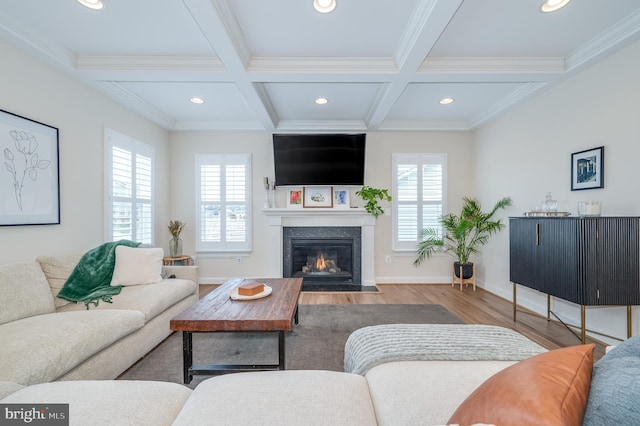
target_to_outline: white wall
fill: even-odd
[[[638,117],[638,101],[640,95],[640,41],[537,97],[529,102],[491,122],[475,132],[476,158],[475,178],[476,192],[481,200],[491,200],[510,194],[516,204],[510,215],[521,215],[543,200],[549,190],[559,202],[559,210],[577,214],[577,201],[600,200],[603,204],[603,215],[640,215],[640,185],[638,177],[638,160],[640,156],[640,121]],[[482,269],[479,276],[485,288],[511,300],[512,288],[509,279],[508,232],[503,232],[491,241],[483,252]],[[570,157],[572,153],[604,145],[604,189],[570,191]],[[587,328],[620,338],[626,338],[626,308],[587,308]],[[546,296],[518,286],[518,301],[542,314],[546,314]],[[572,324],[579,324],[580,315],[578,306],[555,299],[551,309]],[[635,336],[640,328],[640,309],[635,306],[633,326]]]
[[[0,226],[0,264],[34,260],[37,255],[49,255],[71,253],[81,253],[103,242],[104,169],[103,140],[104,128],[111,128],[154,146],[158,166],[156,175],[157,193],[156,235],[161,237],[161,242],[168,247],[166,225],[168,218],[168,186],[169,180],[168,133],[162,129],[119,105],[92,89],[67,77],[64,73],[24,54],[0,41],[0,55],[2,62],[0,69],[0,109],[59,128],[61,216],[61,225],[15,226]],[[0,183],[8,181],[9,175],[2,166],[0,173]]]
[[[249,256],[241,258],[241,263],[237,263],[237,257],[221,259],[197,258],[202,282],[216,283],[233,276],[264,276],[271,268],[266,264],[268,251],[274,246],[267,238],[267,217],[262,213],[263,203],[262,180],[264,176],[273,178],[272,134],[265,132],[176,132],[171,135],[172,180],[171,185],[171,218],[188,222],[182,235],[185,253],[194,254],[195,246],[195,185],[195,153],[225,153],[232,152],[252,154],[253,220],[253,250]],[[470,132],[368,132],[367,136],[365,178],[365,183],[374,187],[391,189],[391,153],[444,152],[448,154],[449,164],[448,176],[449,206],[455,210],[461,206],[461,198],[465,195],[473,195],[471,186],[473,151]],[[418,268],[412,267],[413,255],[394,255],[392,248],[391,215],[383,215],[378,218],[375,233],[375,279],[377,283],[388,282],[402,283],[421,282],[442,282],[450,277],[451,257],[440,256],[427,262]],[[351,205],[363,207],[364,203],[355,194],[356,188],[351,189]],[[284,189],[277,196],[278,207],[285,207]],[[391,255],[391,263],[385,263],[385,255]]]

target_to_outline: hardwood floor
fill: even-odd
[[[475,292],[468,286],[461,292],[457,285],[454,289],[448,284],[405,285],[401,284],[377,284],[379,292],[303,292],[300,297],[299,304],[440,304],[466,323],[473,324],[485,324],[502,326],[519,332],[548,349],[554,349],[580,344],[579,330],[576,335],[556,321],[550,321],[539,315],[519,306],[516,315],[517,321],[513,321],[513,303],[478,287]],[[594,359],[598,360],[604,355],[605,345],[598,341],[588,338],[587,342],[596,344]],[[215,285],[201,285],[201,296],[216,287]]]

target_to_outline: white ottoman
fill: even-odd
[[[217,426],[288,425],[296,425],[369,426],[377,424],[374,410],[366,380],[362,376],[330,371],[287,370],[228,374],[205,380],[196,387],[174,424],[188,426],[213,424]]]
[[[344,365],[345,373],[364,374],[373,367],[384,363],[400,361],[431,361],[435,360],[448,361],[519,361],[547,351],[546,349],[517,332],[503,327],[487,325],[465,324],[387,324],[360,328],[352,333],[345,344]]]
[[[191,394],[191,390],[179,384],[163,382],[109,380],[105,381],[63,381],[32,385],[15,392],[0,401],[4,403],[31,403],[35,404],[50,403],[69,403],[69,424],[78,426],[99,425],[111,426],[118,425],[154,426],[171,425]]]

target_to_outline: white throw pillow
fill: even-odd
[[[137,248],[120,245],[116,247],[116,255],[115,266],[112,278],[111,285],[115,286],[119,285],[128,286],[158,283],[162,280],[161,274],[162,270],[162,261],[164,253],[162,248]]]

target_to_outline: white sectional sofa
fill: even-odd
[[[18,404],[26,410],[34,404],[69,404],[69,424],[74,425],[316,425],[413,425],[475,424],[520,425],[571,425],[640,424],[640,395],[640,336],[629,339],[614,348],[593,366],[593,345],[581,345],[540,353],[519,361],[500,359],[521,341],[506,329],[478,340],[451,329],[430,343],[415,330],[404,330],[403,338],[394,342],[390,337],[398,337],[398,325],[376,326],[355,332],[345,351],[347,369],[361,374],[314,370],[254,372],[223,375],[207,379],[192,390],[178,383],[113,380],[169,334],[169,319],[197,300],[196,267],[173,267],[166,271],[179,277],[152,284],[128,286],[110,304],[102,302],[94,309],[53,300],[56,293],[80,257],[39,257],[35,262],[0,266],[0,404]],[[496,349],[496,359],[476,359],[454,358],[455,353],[486,351]],[[448,360],[435,358],[446,352]],[[426,352],[429,360],[418,359]]]
[[[387,362],[374,366],[363,375],[342,372],[301,370],[237,373],[206,379],[193,390],[176,383],[144,381],[73,381],[48,383],[15,389],[0,404],[18,404],[59,403],[69,404],[70,425],[171,425],[286,426],[291,425],[372,426],[376,425],[407,426],[458,424],[533,425],[581,425],[583,417],[585,425],[638,424],[637,394],[632,391],[640,381],[637,376],[621,381],[629,372],[618,366],[619,374],[612,384],[608,373],[596,375],[595,382],[602,375],[608,384],[599,384],[590,392],[593,344],[546,352],[519,362],[511,361],[409,361]],[[632,359],[640,360],[640,339],[628,347],[632,355],[614,350],[600,362],[613,355],[621,365],[629,365]],[[610,403],[611,398],[618,398],[620,403]],[[610,395],[610,387],[619,394]],[[588,398],[588,416],[584,418]]]
[[[205,380],[192,390],[178,383],[113,380],[96,381],[88,380],[62,381],[25,386],[0,382],[0,395],[7,394],[0,404],[18,404],[26,410],[33,404],[68,404],[70,425],[234,425],[330,425],[334,426],[413,425],[477,424],[512,425],[571,425],[640,424],[640,407],[637,402],[640,379],[640,337],[635,337],[617,346],[593,366],[593,345],[580,345],[546,352],[518,361],[492,360],[424,360],[376,362],[362,374],[315,370],[300,370],[238,373],[219,376]]]
[[[80,255],[42,256],[33,261],[0,266],[0,376],[0,380],[21,385],[29,385],[60,380],[114,379],[152,349],[170,334],[169,320],[198,300],[197,266],[182,266],[166,267],[165,275],[177,277],[152,284],[124,286],[120,294],[112,297],[113,303],[102,302],[88,310],[83,303],[74,304],[55,297],[81,257]]]

